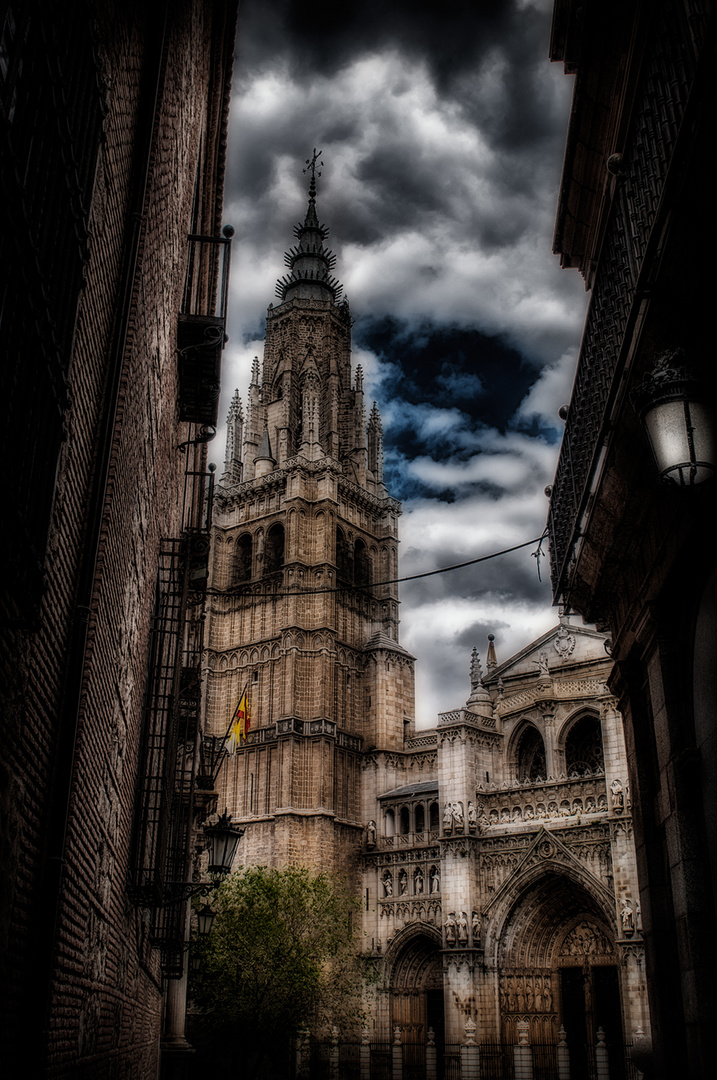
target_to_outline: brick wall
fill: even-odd
[[[6,883],[1,893],[3,1043],[49,1075],[146,1077],[156,1072],[162,999],[157,954],[150,946],[148,916],[131,903],[128,891],[150,622],[153,609],[160,537],[179,534],[185,457],[177,446],[192,433],[177,421],[176,332],[197,167],[202,176],[200,228],[215,233],[219,224],[225,122],[233,27],[233,5],[186,0],[171,5],[164,37],[161,12],[146,4],[104,2],[92,7],[93,57],[105,113],[87,225],[89,238],[72,348],[63,358],[69,391],[44,568],[44,590],[31,620],[13,620],[7,639],[8,706],[2,712],[3,761],[0,794],[4,811],[0,843]],[[53,870],[46,857],[62,846],[65,804],[61,780],[66,762],[72,768],[59,907],[52,903]],[[143,188],[142,131],[151,130],[151,148],[134,271],[130,263],[135,208]],[[129,281],[127,338],[120,350],[124,283]],[[73,652],[87,616],[86,649],[79,665]],[[98,509],[96,567],[92,573],[93,504]],[[117,412],[113,412],[112,362],[118,352]],[[73,714],[79,718],[74,746],[63,735]],[[73,668],[80,673],[79,708],[73,708]],[[103,444],[109,450],[106,491],[101,483]],[[18,363],[33,364],[32,333]],[[53,13],[42,12],[44,34],[53,33]],[[156,72],[159,90],[154,125],[151,129]],[[48,1026],[46,975],[52,957]],[[75,152],[83,154],[82,131],[75,133]],[[41,75],[34,52],[24,63]],[[90,603],[77,609],[87,587]],[[38,37],[27,46],[39,52]]]

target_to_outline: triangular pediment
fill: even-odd
[[[562,840],[543,826],[539,830],[530,846],[511,874],[496,892],[486,910],[486,914],[501,906],[509,895],[517,895],[535,877],[542,873],[553,873],[562,874],[581,884],[592,892],[600,894],[602,900],[610,905],[613,896],[602,883],[570,850]]]
[[[571,665],[592,661],[604,661],[606,657],[604,644],[607,637],[593,628],[562,622],[557,625],[504,662],[493,669],[482,681],[490,689],[500,680],[504,682],[514,680],[546,677],[559,675],[560,670]]]

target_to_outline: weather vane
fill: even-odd
[[[317,174],[316,170],[318,165],[322,167],[324,166],[324,162],[319,160],[319,159],[323,151],[317,151],[314,147],[313,156],[311,159],[306,159],[306,166],[308,167],[303,169],[303,174],[311,170],[312,176],[312,180],[315,180]],[[321,177],[321,172],[318,172],[318,176]]]

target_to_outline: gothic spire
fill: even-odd
[[[314,151],[313,158],[307,159],[305,172],[311,173],[308,195],[308,207],[304,222],[295,226],[294,231],[298,243],[285,253],[284,261],[290,272],[277,282],[276,294],[281,303],[294,299],[308,299],[327,300],[337,304],[340,300],[343,287],[331,272],[334,268],[336,257],[323,243],[329,232],[328,228],[319,222],[316,210],[316,185],[317,165],[324,165],[319,159],[321,152]]]

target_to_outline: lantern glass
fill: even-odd
[[[243,831],[232,825],[230,816],[225,813],[219,819],[216,825],[205,828],[205,834],[210,840],[209,861],[208,870],[210,874],[219,875],[224,875],[230,872],[239,839],[243,836]]]
[[[202,907],[198,909],[196,913],[197,919],[197,931],[199,935],[203,937],[208,935],[211,931],[215,917],[215,913],[209,904],[205,903]]]
[[[712,476],[717,458],[714,434],[714,424],[710,408],[703,403],[682,398],[671,398],[657,403],[645,412],[643,420],[661,476],[682,486],[691,486],[701,483]]]

